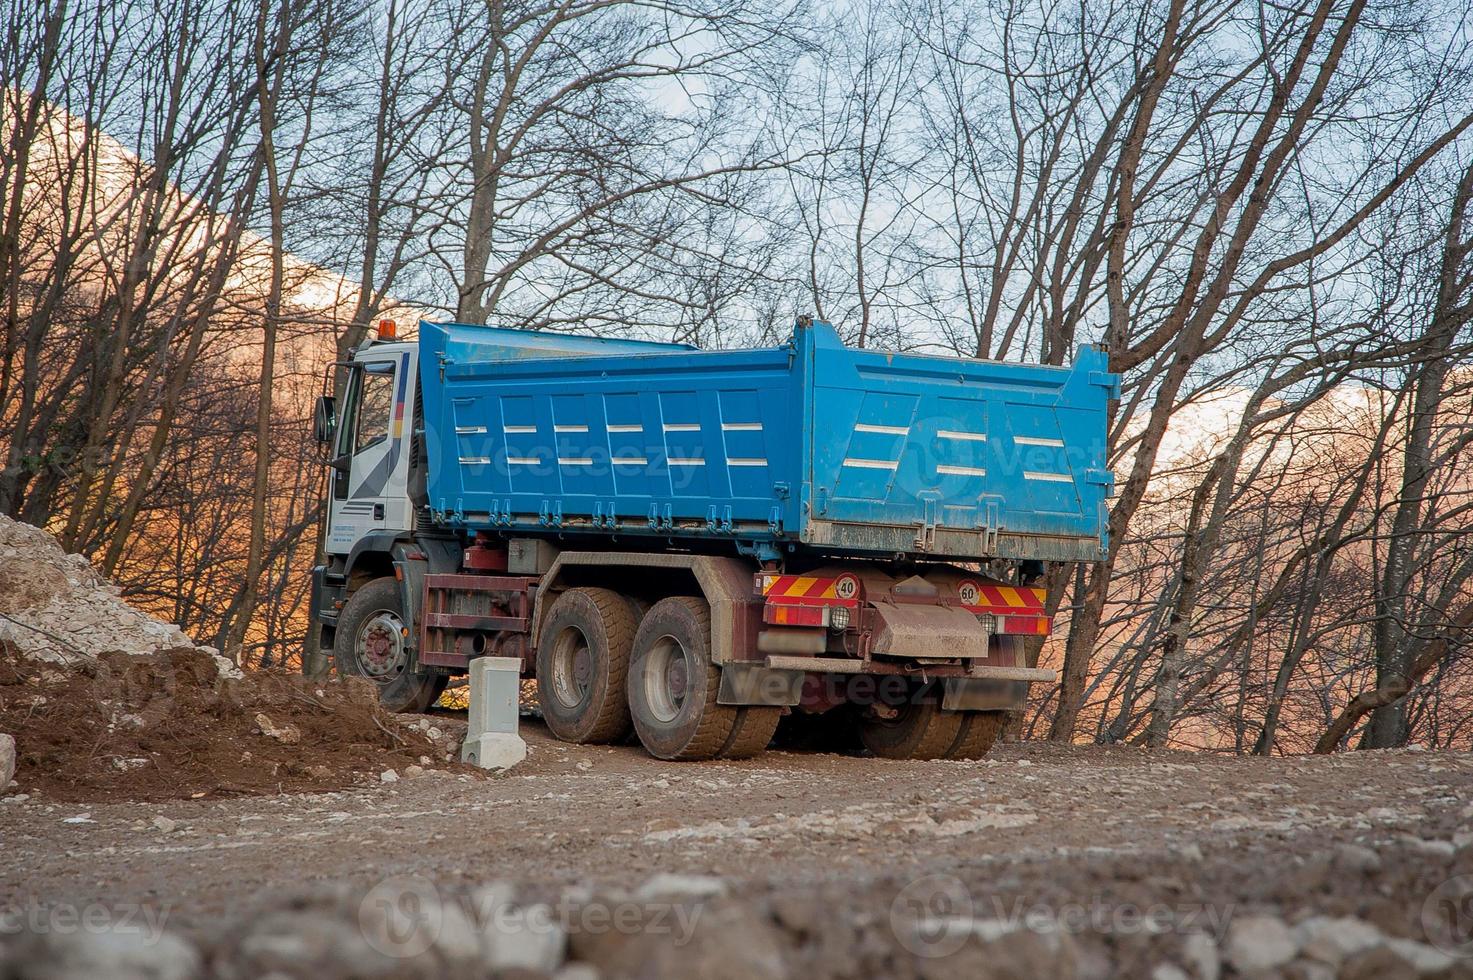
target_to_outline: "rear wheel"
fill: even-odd
[[[718,704],[719,668],[710,660],[710,609],[703,599],[692,597],[671,597],[655,603],[643,618],[634,641],[628,681],[628,699],[634,727],[647,752],[658,758],[672,760],[711,759],[727,748],[738,719],[739,709]],[[755,741],[761,733],[755,726],[744,738]]]
[[[720,759],[746,759],[754,757],[764,751],[772,741],[782,713],[778,707],[747,706],[738,709],[738,715],[726,743],[718,753]]]
[[[956,742],[961,730],[962,717],[960,713],[943,711],[940,706],[940,690],[937,684],[911,685],[906,696],[868,706],[861,715],[859,733],[864,746],[879,758],[929,760],[943,758]]]
[[[380,704],[387,710],[395,712],[423,712],[438,698],[449,678],[433,673],[411,668],[412,649],[410,632],[402,605],[398,582],[386,576],[372,581],[356,590],[346,603],[339,618],[334,645],[334,660],[340,675],[364,677],[378,685]]]
[[[542,628],[536,661],[538,703],[548,727],[561,740],[578,743],[599,743],[617,741],[629,733],[630,715],[625,693],[631,649],[636,628],[635,614],[625,597],[603,588],[579,588],[566,591],[555,601]]]
[[[983,758],[996,742],[1006,724],[1008,713],[1004,711],[969,711],[961,714],[961,725],[956,739],[943,756],[948,759],[971,760]]]

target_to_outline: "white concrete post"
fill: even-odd
[[[521,660],[517,658],[503,657],[480,657],[470,661],[470,699],[467,734],[462,746],[462,761],[487,769],[507,769],[526,758],[526,744],[518,733]]]

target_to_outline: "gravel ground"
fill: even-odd
[[[0,975],[68,975],[106,965],[109,976],[415,975],[710,976],[1122,976],[1184,977],[1473,976],[1473,756],[1425,752],[1352,753],[1333,757],[1240,759],[1122,748],[1003,745],[982,762],[893,762],[850,756],[772,751],[752,761],[675,764],[652,760],[636,747],[578,747],[555,742],[535,722],[524,727],[531,757],[514,771],[492,777],[434,770],[339,792],[142,803],[54,803],[42,795],[0,806]],[[461,717],[436,715],[440,728],[464,727]]]

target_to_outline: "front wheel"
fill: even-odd
[[[410,631],[402,605],[398,583],[393,578],[378,578],[361,587],[348,599],[339,618],[333,653],[339,675],[365,677],[378,686],[380,704],[386,710],[394,712],[423,712],[439,698],[447,679],[434,673],[413,669]]]

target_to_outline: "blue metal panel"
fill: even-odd
[[[1116,391],[1101,352],[1084,347],[1072,369],[848,350],[827,323],[798,328],[791,342],[774,349],[723,352],[424,322],[420,331],[430,503],[440,520],[464,527],[735,538],[766,549],[811,544],[833,550],[893,552],[938,530],[932,554],[966,558],[999,553],[996,535],[1033,535],[1044,545],[1016,544],[1017,557],[1088,557],[1102,548],[1108,476],[1104,469],[1105,400]]]
[[[1110,481],[1104,479],[1106,403],[1116,389],[1101,351],[1083,347],[1072,368],[877,353],[847,349],[821,333],[814,361],[813,402],[815,439],[812,470],[814,519],[846,524],[931,527],[1080,538],[1102,538],[1102,508]]]

